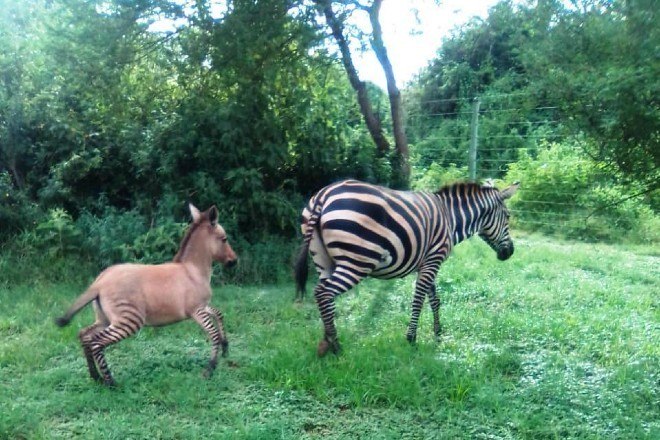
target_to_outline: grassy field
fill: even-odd
[[[210,381],[201,377],[210,349],[203,332],[192,322],[144,331],[108,350],[108,359],[119,389],[108,390],[90,381],[76,335],[79,328],[91,321],[91,310],[84,311],[64,330],[51,323],[86,286],[77,284],[32,282],[0,289],[0,439],[103,438],[113,439],[194,438],[268,439],[329,438],[391,439],[412,438],[660,438],[660,254],[651,248],[566,243],[537,237],[523,237],[516,240],[516,254],[508,262],[499,262],[485,244],[476,239],[459,246],[440,271],[438,280],[444,336],[439,344],[432,337],[432,319],[427,305],[423,312],[416,347],[408,346],[404,336],[410,308],[413,277],[395,281],[369,280],[337,300],[338,328],[343,354],[317,360],[315,350],[322,331],[318,313],[311,297],[303,304],[293,304],[293,285],[233,287],[216,288],[213,303],[225,312],[231,351]]]

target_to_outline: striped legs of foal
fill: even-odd
[[[415,292],[413,297],[411,318],[406,335],[407,340],[411,343],[415,343],[417,334],[417,330],[420,314],[426,297],[428,293],[430,296],[431,289],[435,290],[435,280],[437,272],[439,268],[439,263],[435,262],[422,267],[419,272],[415,288]],[[431,306],[433,309],[435,301],[431,301]],[[435,324],[436,312],[434,312],[434,326]],[[439,301],[437,304],[439,309]],[[438,328],[439,326],[439,319],[438,321]]]
[[[192,317],[204,330],[208,335],[211,341],[212,347],[211,359],[205,372],[205,377],[210,377],[214,371],[217,365],[217,360],[219,347],[222,346],[222,355],[225,356],[227,351],[228,343],[224,333],[222,312],[210,306],[206,306],[197,310]]]
[[[350,289],[366,276],[365,274],[359,274],[349,268],[341,266],[337,266],[333,272],[328,278],[320,280],[315,288],[314,293],[324,327],[324,337],[319,343],[317,351],[318,356],[323,357],[330,348],[334,354],[338,354],[341,348],[337,338],[337,334],[334,322],[334,315],[335,309],[334,298]]]
[[[92,334],[103,326],[99,323],[95,323],[92,325],[81,329],[78,335],[82,346],[87,363],[89,372],[92,379],[97,382],[102,382],[103,380],[99,372],[97,367],[92,353],[91,348],[86,342],[90,334]]]
[[[105,359],[104,352],[105,348],[126,338],[134,334],[142,327],[143,322],[119,323],[116,325],[112,324],[104,328],[99,330],[100,325],[88,327],[89,331],[81,337],[81,339],[90,370],[90,374],[94,380],[99,380],[91,367],[88,354],[90,354],[101,373],[103,384],[110,386],[115,386],[116,384],[112,376]]]

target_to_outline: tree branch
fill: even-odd
[[[373,111],[367,92],[366,84],[360,79],[357,71],[354,65],[348,43],[344,35],[343,24],[336,16],[332,8],[332,1],[328,0],[315,0],[316,3],[323,12],[327,23],[331,30],[333,36],[339,47],[342,57],[342,62],[348,76],[350,84],[356,92],[360,109],[370,134],[375,143],[380,154],[384,156],[390,151],[390,145],[385,137],[379,120]]]
[[[397,86],[393,70],[382,36],[382,28],[380,24],[379,18],[382,2],[382,0],[374,0],[372,7],[368,9],[369,16],[372,27],[372,32],[371,45],[380,63],[385,74],[392,119],[395,144],[398,155],[402,183],[408,182],[410,176],[409,153],[403,118],[403,112],[401,94]]]

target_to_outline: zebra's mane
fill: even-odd
[[[441,187],[435,194],[449,193],[447,192],[454,192],[462,190],[478,190],[480,191],[497,190],[495,187],[484,183],[484,185],[472,182],[457,182]]]

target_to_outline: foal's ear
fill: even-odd
[[[505,200],[511,198],[516,192],[520,186],[520,182],[517,181],[507,188],[501,191],[501,195],[503,200]]]
[[[218,218],[218,212],[217,208],[214,204],[210,209],[209,207],[208,214],[209,222],[213,225],[217,224]]]
[[[196,223],[200,220],[201,216],[201,212],[191,203],[189,203],[189,209],[194,223]]]

